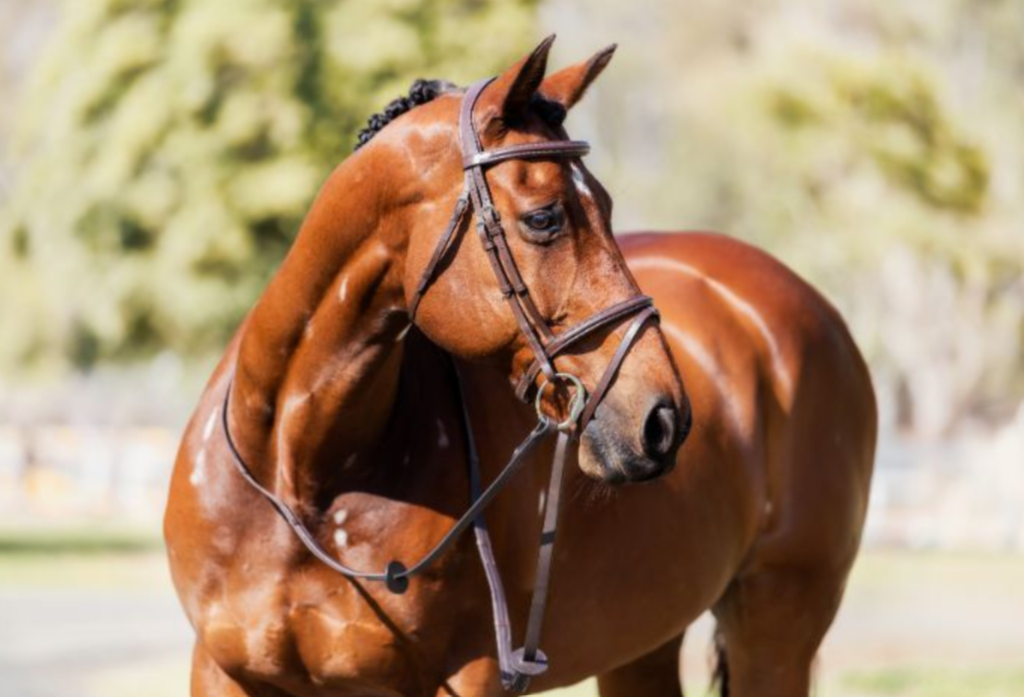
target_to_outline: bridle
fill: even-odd
[[[471,505],[431,551],[410,567],[394,559],[380,573],[352,569],[332,558],[289,505],[257,481],[241,455],[230,432],[228,417],[232,383],[227,385],[221,421],[234,464],[244,479],[272,505],[311,554],[324,564],[348,578],[382,582],[396,595],[406,592],[410,578],[430,566],[472,523],[491,595],[501,679],[506,690],[526,691],[530,678],[546,672],[549,660],[539,648],[549,585],[563,474],[570,439],[583,433],[644,325],[659,318],[651,298],[642,294],[614,304],[555,336],[530,295],[512,256],[485,175],[486,168],[507,160],[562,159],[583,157],[591,149],[587,142],[564,139],[484,150],[473,123],[474,105],[493,77],[473,84],[463,97],[459,127],[465,183],[447,227],[425,269],[409,303],[410,322],[414,324],[417,311],[471,206],[478,218],[476,230],[501,289],[535,358],[521,377],[515,391],[520,400],[527,401],[539,376],[544,375],[534,398],[539,423],[512,454],[507,465],[485,489],[482,485],[478,453],[465,397],[460,399],[469,465]],[[483,513],[487,506],[527,461],[529,456],[544,439],[557,433],[553,462],[547,492],[534,586],[523,647],[513,650],[508,606]],[[554,358],[594,332],[619,323],[633,317],[605,371],[588,398],[582,381],[573,375],[555,370]],[[556,423],[540,408],[546,387],[560,381],[566,382],[572,390],[566,420]],[[456,366],[460,396],[464,393]]]
[[[534,355],[534,360],[521,377],[516,388],[516,396],[525,402],[539,374],[543,374],[544,380],[538,394],[551,382],[561,379],[569,381],[576,390],[575,395],[582,395],[582,384],[578,379],[556,371],[553,364],[555,357],[594,332],[631,316],[635,317],[601,379],[583,407],[582,397],[576,400],[583,410],[566,427],[575,426],[578,433],[583,432],[606,393],[640,330],[647,321],[658,317],[650,296],[637,295],[608,307],[555,337],[532,298],[511,254],[499,213],[494,204],[485,174],[486,168],[507,160],[554,159],[578,158],[590,153],[590,144],[584,141],[558,140],[508,146],[484,151],[473,123],[473,109],[480,95],[493,78],[475,83],[469,88],[462,101],[459,129],[465,184],[446,229],[425,268],[409,303],[410,320],[414,321],[420,304],[428,288],[438,275],[438,267],[448,251],[470,205],[478,216],[476,229],[503,296],[507,300],[521,331]]]

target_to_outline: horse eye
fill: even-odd
[[[532,211],[522,216],[522,220],[528,228],[533,231],[547,233],[557,232],[561,228],[562,222],[561,210],[557,207],[553,207]]]
[[[532,228],[536,230],[546,230],[551,227],[554,221],[554,215],[549,211],[538,211],[529,215],[527,219],[527,224]]]

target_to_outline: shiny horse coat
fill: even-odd
[[[278,515],[232,466],[219,418],[228,383],[235,382],[228,419],[240,449],[260,483],[290,503],[324,547],[352,567],[380,569],[392,558],[419,559],[466,509],[468,485],[460,399],[470,411],[485,481],[493,478],[537,418],[513,391],[535,359],[510,314],[482,251],[464,231],[409,327],[408,306],[462,186],[456,117],[461,95],[451,93],[421,106],[398,119],[335,171],[322,189],[284,263],[226,351],[186,431],[172,480],[164,529],[175,586],[196,633],[192,695],[501,695],[487,584],[470,535],[465,535],[400,596],[375,583],[345,579],[313,558]],[[678,653],[685,629],[705,608],[715,610],[727,687],[733,695],[807,695],[813,656],[836,611],[864,524],[877,420],[868,372],[839,315],[814,290],[765,254],[727,237],[699,233],[611,237],[609,196],[583,166],[554,160],[496,164],[488,178],[516,263],[544,321],[563,329],[641,292],[653,297],[663,321],[645,326],[578,443],[578,467],[568,468],[544,637],[551,668],[530,686],[536,692],[598,674],[602,695],[679,695]],[[487,148],[552,140],[558,133],[532,110],[536,94],[569,109],[610,59],[610,50],[544,79],[548,40],[483,90],[476,126]],[[516,633],[521,633],[530,599],[550,451],[538,453],[486,514]],[[588,337],[553,360],[593,390],[626,330],[620,325]],[[540,233],[531,224],[553,209],[562,225]],[[559,414],[565,401],[551,393],[544,409]],[[466,389],[459,395],[450,357],[457,361]],[[693,429],[681,450],[685,422],[692,408]]]

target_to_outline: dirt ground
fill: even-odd
[[[171,590],[161,552],[151,543],[85,546],[73,544],[17,544],[0,534],[0,695],[6,697],[179,697],[187,695],[188,653],[191,633]],[[862,557],[852,577],[845,602],[820,656],[817,681],[819,697],[1024,697],[1024,557],[981,555],[868,551]],[[705,616],[688,633],[684,666],[688,695],[706,695],[711,621]],[[553,693],[565,697],[588,697],[597,694],[591,682]]]

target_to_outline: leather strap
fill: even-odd
[[[588,142],[567,140],[515,145],[464,155],[463,160],[464,169],[475,167],[488,166],[512,159],[535,159],[575,157],[581,157],[589,154],[591,148]]]
[[[231,433],[228,418],[233,378],[228,383],[221,412],[221,423],[234,465],[244,480],[265,499],[288,525],[305,548],[324,565],[348,578],[384,582],[390,591],[399,595],[407,590],[410,578],[432,564],[471,524],[474,528],[476,542],[490,590],[501,679],[506,689],[522,692],[528,688],[530,678],[547,671],[547,658],[539,649],[553,560],[553,547],[560,503],[560,494],[569,438],[568,432],[559,432],[548,486],[535,582],[524,646],[514,651],[511,647],[511,627],[507,599],[495,558],[484,516],[484,510],[524,464],[528,456],[543,439],[555,431],[555,423],[544,418],[515,450],[509,462],[486,489],[482,488],[479,456],[465,399],[460,397],[460,415],[462,420],[469,471],[471,505],[434,547],[416,563],[408,567],[396,560],[389,562],[381,573],[353,569],[339,562],[325,550],[291,507],[257,480],[239,452]],[[460,396],[464,395],[460,373],[455,365],[455,374]]]
[[[591,394],[584,409],[579,421],[579,433],[583,432],[603,399],[633,343],[648,320],[659,317],[656,308],[650,306],[637,315],[626,332],[595,390]]]
[[[479,515],[474,522],[474,532],[485,575],[490,589],[500,673],[503,686],[508,690],[522,692],[528,688],[530,678],[546,671],[548,666],[547,658],[539,647],[544,620],[553,559],[553,549],[560,505],[561,484],[565,467],[570,436],[567,432],[560,432],[556,444],[550,477],[546,492],[545,509],[532,597],[523,647],[512,651],[510,620],[506,595],[483,514]],[[471,496],[475,500],[480,496],[481,482],[478,453],[467,408],[463,399],[463,412],[466,429],[466,445],[470,463]]]
[[[550,330],[531,297],[508,247],[499,213],[494,205],[482,165],[472,165],[466,168],[467,188],[474,208],[479,218],[478,231],[502,291],[512,310],[520,329],[538,360],[545,375],[553,376],[555,371],[543,349],[543,340],[551,338]],[[464,163],[483,152],[473,121],[473,112],[476,102],[483,91],[494,79],[490,78],[476,83],[469,88],[461,104],[459,129]],[[528,151],[527,145],[504,147],[505,159],[509,159],[512,152],[519,150]]]
[[[244,479],[271,504],[276,511],[289,525],[296,536],[310,553],[331,569],[349,578],[385,582],[391,591],[402,594],[407,588],[409,578],[427,568],[481,515],[483,511],[527,461],[529,456],[542,440],[556,430],[552,421],[542,420],[514,451],[507,465],[483,492],[473,498],[472,504],[453,526],[426,555],[409,567],[396,560],[389,562],[382,572],[371,572],[353,569],[339,562],[326,551],[292,508],[282,499],[259,483],[244,460],[235,443],[229,425],[228,417],[233,378],[227,387],[223,404],[221,422],[234,465]],[[469,459],[471,467],[479,467],[475,455]],[[468,420],[464,425],[470,433]]]
[[[513,654],[516,664],[515,668],[521,677],[516,685],[510,688],[520,691],[526,691],[530,677],[545,672],[548,666],[547,656],[539,649],[549,589],[553,559],[553,553],[560,507],[560,496],[570,434],[566,430],[558,434],[546,498],[545,510],[536,568],[533,595],[526,628],[524,646]]]
[[[644,295],[638,295],[606,308],[555,337],[545,348],[547,355],[554,359],[565,350],[599,329],[618,322],[644,308],[653,306],[653,299]],[[540,372],[540,364],[535,360],[519,380],[516,389],[516,396],[524,402],[529,400],[529,392]]]
[[[409,304],[408,313],[410,318],[410,322],[414,322],[419,305],[430,284],[436,276],[439,264],[446,254],[456,233],[459,228],[469,204],[468,194],[464,191],[457,200],[447,227],[442,236],[421,276],[420,280]]]

